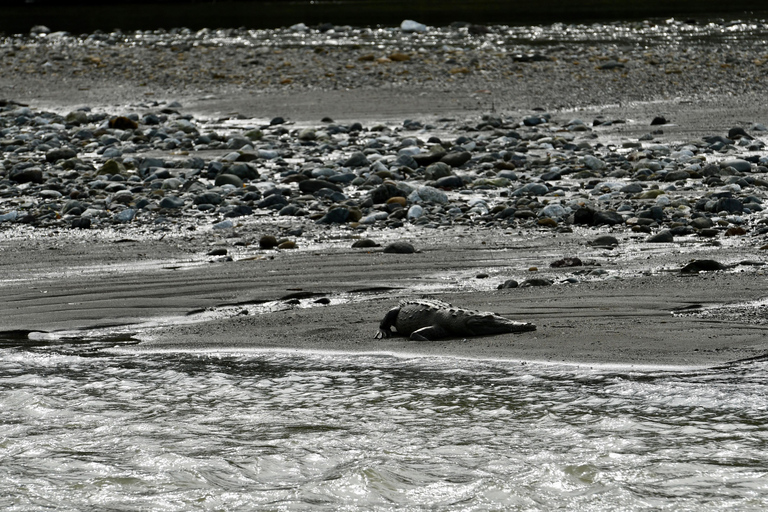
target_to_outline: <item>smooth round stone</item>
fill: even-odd
[[[250,139],[242,136],[234,136],[228,140],[227,145],[227,149],[232,149],[236,150],[244,148],[245,146],[249,146],[251,143]]]
[[[298,139],[305,142],[314,141],[317,137],[316,131],[311,128],[305,128],[300,131],[298,135]]]
[[[71,227],[77,229],[89,229],[91,226],[91,219],[87,217],[79,217],[72,220]]]
[[[751,163],[745,160],[741,159],[729,159],[721,162],[721,167],[725,168],[730,167],[739,172],[751,172]]]
[[[445,192],[433,187],[427,186],[421,186],[409,195],[408,200],[413,203],[424,201],[434,203],[445,204],[448,202],[448,198]]]
[[[641,184],[637,183],[631,183],[622,187],[619,191],[623,193],[637,194],[643,192],[643,188]]]
[[[589,169],[594,170],[602,170],[607,167],[605,162],[591,155],[584,156],[584,163]]]
[[[114,220],[121,223],[125,223],[129,222],[134,219],[136,212],[137,211],[131,208],[126,209],[119,212],[114,216]]]
[[[359,222],[361,224],[375,224],[376,221],[386,220],[388,218],[389,214],[385,212],[374,212],[362,218]]]
[[[254,204],[258,208],[266,208],[281,209],[288,204],[288,199],[284,195],[280,194],[271,194]]]
[[[539,196],[547,194],[550,191],[546,185],[539,183],[529,183],[517,189],[510,194],[513,196],[521,196],[526,195]]]
[[[712,228],[713,224],[712,220],[706,217],[698,217],[691,220],[690,226],[696,229],[703,229]]]
[[[401,31],[408,33],[423,33],[427,31],[427,26],[421,23],[411,20],[405,19],[407,20],[402,21],[400,27]]]
[[[133,201],[133,194],[128,190],[123,189],[116,192],[112,198],[112,201],[118,203],[127,205]]]
[[[164,190],[175,190],[181,187],[184,182],[178,178],[173,177],[164,180],[161,188]]]
[[[452,173],[451,166],[446,163],[442,162],[436,162],[428,166],[425,171],[425,179],[429,181],[439,180],[441,178],[450,176]]]
[[[538,214],[539,217],[547,217],[555,219],[564,217],[570,213],[570,210],[558,204],[550,204],[540,210]]]
[[[674,241],[674,237],[672,233],[668,230],[663,230],[658,233],[650,236],[645,240],[648,243],[670,243]]]
[[[504,178],[509,180],[512,181],[516,181],[518,178],[517,174],[514,171],[510,170],[503,170],[498,172],[496,176],[500,178]]]
[[[351,247],[354,248],[371,248],[378,247],[381,245],[370,239],[361,239],[354,242]]]
[[[19,212],[14,210],[10,212],[0,215],[0,222],[11,222],[16,220],[19,216]]]
[[[625,221],[623,217],[616,212],[608,211],[597,211],[594,215],[594,225],[612,225],[623,224]]]
[[[319,224],[340,224],[345,223],[348,219],[350,215],[349,209],[342,207],[338,207],[332,209],[325,214],[321,219],[316,222]]]
[[[398,156],[394,163],[395,166],[402,167],[407,167],[410,169],[417,169],[419,166],[417,162],[415,161],[413,157],[407,154],[403,154]]]
[[[232,174],[228,174],[224,173],[226,174],[221,174],[216,177],[214,182],[216,186],[231,185],[238,188],[242,188],[243,182],[241,178]]]
[[[61,192],[54,190],[43,190],[38,193],[39,197],[46,199],[57,199],[62,197],[62,196]]]
[[[437,187],[448,189],[459,188],[464,186],[464,183],[461,177],[453,175],[449,176],[445,176],[438,179],[435,183]]]
[[[311,174],[313,178],[327,178],[333,176],[338,172],[333,169],[323,167],[312,169]]]
[[[66,115],[65,121],[66,123],[77,126],[88,123],[88,114],[83,111],[74,111]]]
[[[444,163],[452,167],[459,167],[463,165],[468,162],[471,158],[471,154],[467,151],[455,152],[451,152],[447,154],[441,158],[440,162]]]
[[[185,203],[183,199],[173,196],[164,196],[159,203],[159,206],[162,208],[175,209],[182,208]]]
[[[281,216],[296,216],[300,215],[303,211],[299,206],[290,204],[285,206],[279,210],[278,214]]]
[[[29,167],[24,169],[15,169],[10,172],[8,177],[13,181],[20,184],[27,183],[35,183],[40,184],[44,182],[44,178],[42,169],[35,167]]]
[[[394,242],[386,246],[383,251],[384,253],[401,254],[411,254],[416,252],[414,246],[408,242],[398,241],[399,242]]]
[[[221,196],[217,193],[213,192],[206,192],[195,196],[194,201],[193,199],[194,204],[209,204],[214,205],[221,204],[223,200]]]
[[[279,153],[277,151],[260,149],[257,153],[259,157],[267,160],[271,160],[275,159],[279,157]]]
[[[234,227],[234,223],[230,220],[229,219],[216,223],[212,226],[212,229],[219,230],[229,229],[233,227]]]
[[[54,163],[60,160],[73,158],[77,156],[77,153],[73,149],[66,147],[49,150],[46,154],[46,161],[50,163]]]
[[[510,280],[506,280],[503,284],[498,285],[497,289],[503,289],[516,288],[520,285],[519,284],[516,280],[512,279],[508,279]]]
[[[408,210],[407,214],[407,218],[410,220],[414,220],[419,218],[423,215],[424,211],[423,209],[424,208],[419,205],[412,205]]]
[[[358,151],[353,153],[350,157],[343,162],[343,167],[360,167],[372,164],[368,159],[364,153]],[[382,163],[378,165],[383,165]]]
[[[609,247],[611,248],[619,246],[619,241],[616,237],[609,235],[604,235],[596,238],[590,242],[590,245],[594,247]]]

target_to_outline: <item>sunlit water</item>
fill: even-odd
[[[756,362],[708,371],[624,371],[497,362],[332,355],[242,354],[160,354],[112,353],[72,346],[3,349],[0,353],[0,504],[1,510],[491,510],[633,510],[644,509],[705,510],[764,510],[768,505],[768,363]]]

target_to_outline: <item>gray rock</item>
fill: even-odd
[[[448,198],[445,192],[430,186],[421,186],[408,196],[408,200],[413,203],[421,202],[422,201],[441,204],[445,204],[448,202]]]
[[[698,217],[691,220],[690,226],[696,229],[705,229],[712,228],[713,224],[712,220],[706,217]]]
[[[551,286],[552,282],[546,279],[540,278],[530,278],[532,279],[527,279],[520,283],[519,287],[522,288],[530,287]]]
[[[206,204],[217,205],[223,203],[223,198],[218,193],[212,192],[205,192],[194,197],[193,202],[197,205],[202,204]]]
[[[397,157],[394,163],[395,166],[406,167],[412,169],[416,169],[420,166],[414,159],[413,157],[407,154],[402,154]]]
[[[63,147],[50,150],[46,154],[46,161],[53,163],[63,159],[68,159],[76,157],[77,153],[69,147]]]
[[[541,196],[546,194],[550,191],[546,185],[539,183],[529,183],[513,191],[510,195],[513,196],[522,196],[526,195],[537,196]]]
[[[345,223],[348,219],[350,215],[349,209],[342,207],[338,207],[330,210],[320,219],[316,222],[319,224],[340,224]]]
[[[672,233],[668,230],[663,230],[649,237],[644,240],[648,243],[670,243],[674,241],[674,237]]]
[[[136,209],[128,208],[121,211],[114,215],[114,220],[120,223],[125,223],[129,222],[133,220],[136,214]]]
[[[603,170],[607,167],[605,162],[591,155],[584,156],[584,163],[589,169],[594,170]]]
[[[423,214],[423,208],[419,205],[412,205],[408,210],[407,214],[407,218],[410,220],[414,220],[420,218]]]
[[[425,179],[429,181],[434,181],[439,179],[445,177],[452,175],[451,167],[447,164],[442,162],[437,162],[428,166],[425,171]]]
[[[89,229],[92,223],[91,219],[87,217],[79,217],[72,220],[71,227],[75,229]]]
[[[242,188],[243,182],[239,177],[232,174],[224,173],[225,174],[220,174],[216,177],[214,182],[216,186],[228,185],[232,185],[237,188]]]
[[[262,208],[275,209],[279,210],[288,204],[288,199],[284,195],[280,194],[270,194],[254,204],[258,208]]]
[[[20,183],[34,183],[41,184],[45,181],[44,178],[42,169],[35,167],[29,167],[22,169],[12,169],[8,177],[13,181]]]
[[[590,245],[597,247],[617,247],[619,244],[619,240],[613,236],[607,235],[602,236],[598,237],[590,242]]]
[[[449,189],[460,188],[464,186],[464,183],[461,177],[453,175],[449,176],[445,176],[438,179],[435,184],[437,187],[442,188]]]
[[[427,31],[427,27],[423,24],[415,21],[406,19],[407,20],[402,21],[400,27],[401,31],[407,33],[423,33]]]
[[[383,251],[385,253],[408,254],[416,253],[416,251],[413,245],[407,242],[400,241],[394,242],[386,246]]]
[[[464,151],[462,152],[451,152],[447,154],[441,158],[440,162],[444,163],[452,167],[459,167],[463,165],[468,162],[471,158],[471,153]]]
[[[234,228],[234,224],[231,220],[227,219],[220,222],[216,223],[212,226],[212,229],[218,230],[222,230]]]
[[[594,225],[614,225],[623,224],[625,221],[623,217],[619,213],[610,211],[597,211],[594,215]]]
[[[354,242],[351,247],[354,248],[371,248],[380,247],[380,245],[373,240],[369,239],[361,239]]]
[[[740,200],[735,198],[723,197],[718,199],[715,207],[715,211],[718,212],[725,211],[729,213],[734,213],[738,214],[743,213],[743,205]]]
[[[620,189],[620,192],[624,193],[637,194],[642,192],[643,188],[641,184],[637,183],[631,183],[624,186]]]
[[[370,162],[367,158],[364,153],[358,151],[353,153],[348,159],[344,161],[343,166],[348,167],[360,167],[370,165]]]
[[[160,200],[159,206],[162,208],[174,209],[178,209],[183,207],[185,203],[183,199],[175,196],[168,195],[164,197]]]
[[[725,168],[730,167],[739,172],[751,172],[751,163],[745,160],[741,159],[728,159],[720,163],[721,167]]]
[[[10,212],[0,215],[0,222],[12,222],[18,219],[19,217],[19,212],[14,210]]]
[[[73,111],[68,114],[65,118],[65,122],[75,126],[79,126],[88,122],[88,114],[83,111]]]
[[[343,190],[340,186],[325,180],[315,179],[310,179],[299,182],[299,190],[304,194],[313,194],[318,191],[324,188],[332,190],[336,192],[343,192]]]

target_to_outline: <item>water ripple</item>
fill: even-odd
[[[768,455],[765,448],[768,437],[768,363],[756,362],[732,368],[686,374],[671,372],[631,372],[433,359],[273,354],[228,355],[204,354],[128,355],[69,351],[58,349],[10,349],[0,352],[0,469],[0,506],[5,510],[192,510],[388,510],[401,509],[486,510],[490,508],[597,510],[672,508],[683,510],[764,509],[768,503]]]

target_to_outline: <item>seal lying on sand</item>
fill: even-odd
[[[380,324],[376,339],[386,338],[392,335],[391,327],[395,327],[399,335],[408,336],[412,340],[425,341],[448,337],[477,336],[506,333],[517,333],[536,330],[536,325],[529,323],[517,322],[497,315],[491,312],[476,311],[457,308],[448,303],[439,300],[429,299],[402,300],[399,305],[388,312]]]

